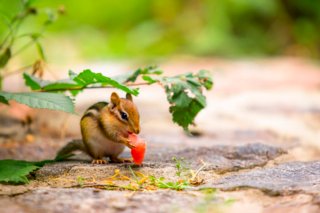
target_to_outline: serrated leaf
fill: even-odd
[[[41,88],[41,81],[38,80],[35,76],[27,74],[28,73],[23,73],[23,77],[25,81],[25,84],[28,86],[33,90],[40,90]]]
[[[62,156],[53,160],[45,160],[36,162],[32,162],[19,160],[14,160],[10,159],[4,160],[0,160],[0,182],[13,183],[15,184],[20,183],[28,183],[28,180],[27,175],[28,175],[32,172],[42,167],[46,164],[55,162],[62,161],[68,157],[70,157],[70,155],[65,155],[67,156]]]
[[[10,48],[6,48],[6,49],[0,56],[0,68],[1,68],[5,67],[9,60],[10,60],[11,56],[11,50]]]
[[[203,88],[210,88],[210,84],[206,85],[204,80],[212,82],[211,78],[208,74],[203,72],[200,72],[196,74],[188,73],[171,77],[164,77],[159,80],[164,86],[166,90],[167,98],[170,104],[169,110],[172,115],[172,120],[186,130],[188,130],[189,125],[193,124],[194,120],[196,116],[206,105],[206,99],[202,92]]]
[[[31,172],[39,168],[38,166],[34,165],[34,163],[32,162],[23,161],[15,160],[0,160],[0,182],[4,182],[11,183],[9,182],[16,183],[28,183],[27,175]]]
[[[117,81],[122,83],[131,82],[135,82],[139,76],[156,75],[160,75],[164,72],[156,67],[158,66],[147,66],[149,67],[142,68],[138,68],[137,70],[129,72],[125,74],[117,76],[116,75],[113,79],[117,80]]]
[[[18,102],[29,106],[33,108],[39,108],[64,111],[70,113],[74,113],[74,105],[72,101],[69,97],[62,94],[50,93],[38,93],[34,92],[28,93],[18,93],[0,92],[0,96],[4,97],[7,100],[14,100]]]
[[[188,130],[189,125],[193,123],[194,119],[199,112],[204,108],[199,102],[195,100],[191,100],[191,101],[188,106],[185,107],[173,106],[170,107],[170,112],[172,113],[172,117],[173,121],[182,127],[186,130]]]
[[[189,105],[192,100],[186,93],[187,92],[179,92],[181,93],[176,93],[172,96],[171,101],[175,103],[175,106],[182,107],[188,107]]]
[[[64,91],[70,89],[79,88],[80,86],[73,81],[68,79],[56,81],[55,82],[43,80],[27,73],[24,73],[23,76],[25,80],[25,84],[31,88],[33,90],[53,91]]]
[[[135,82],[136,80],[139,76],[140,75],[158,75],[162,74],[162,71],[156,68],[158,67],[155,66],[151,66],[144,68],[140,68],[135,71],[129,76],[128,77],[126,81],[127,82]]]
[[[85,70],[78,74],[77,74],[70,70],[69,75],[70,79],[61,80],[53,82],[51,81],[46,81],[38,78],[32,75],[25,73],[23,75],[26,83],[30,88],[34,90],[49,91],[59,91],[61,92],[69,90],[73,96],[77,94],[87,87],[94,85],[112,86],[113,87],[124,91],[131,94],[135,95],[135,96],[139,94],[138,89],[131,89],[126,86],[121,84],[115,80],[106,76],[105,76],[100,73],[95,73],[90,70]]]
[[[135,96],[139,94],[138,89],[131,89],[128,87],[123,85],[118,82],[117,81],[105,76],[100,73],[95,73],[90,70],[84,70],[72,79],[75,81],[75,82],[84,87],[94,84],[110,85],[111,86],[115,88],[120,89],[128,93],[135,95]]]

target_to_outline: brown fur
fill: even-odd
[[[124,145],[131,146],[128,138],[129,132],[138,134],[140,131],[139,114],[136,106],[132,100],[132,96],[127,94],[126,98],[120,98],[116,93],[112,93],[109,104],[105,102],[99,102],[89,107],[83,116],[80,121],[83,144],[77,148],[80,149],[90,155],[95,160],[92,162],[101,162],[102,157],[110,157],[111,160],[115,162],[125,162],[124,158],[119,160],[118,155],[124,150]],[[121,118],[121,112],[128,114],[128,121]],[[64,149],[64,153],[76,150],[74,146],[69,150]]]

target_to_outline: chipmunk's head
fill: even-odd
[[[114,92],[111,94],[109,108],[111,113],[116,117],[119,122],[119,128],[121,128],[128,133],[132,133],[139,134],[140,130],[140,118],[138,110],[136,106],[133,101],[131,94],[127,93],[125,98],[120,98],[117,93]]]

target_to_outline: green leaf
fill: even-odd
[[[206,89],[208,90],[212,89],[213,85],[213,81],[211,76],[209,72],[210,71],[204,70],[200,70],[198,74],[197,75],[199,79],[199,80]]]
[[[123,85],[118,82],[117,81],[105,76],[100,73],[95,73],[88,69],[83,71],[72,79],[79,85],[86,87],[90,85],[95,84],[109,85],[115,88],[123,90],[125,92],[132,94],[136,96],[139,94],[138,89],[131,89],[128,87]]]
[[[158,82],[158,80],[156,80],[156,79],[146,75],[142,76],[142,79],[150,84],[152,84]]]
[[[28,73],[23,73],[24,81],[25,79],[25,84],[31,88],[33,90],[40,90],[42,86],[40,85],[44,83],[40,82],[42,81],[38,79],[32,75],[26,74]]]
[[[29,106],[33,108],[43,108],[53,110],[57,110],[64,111],[70,113],[74,113],[74,105],[72,101],[69,97],[62,94],[50,93],[38,93],[34,92],[30,93],[16,93],[0,92],[0,96],[4,97],[7,100],[14,100],[18,102]]]
[[[0,160],[0,182],[15,183],[28,183],[27,175],[31,172],[39,168],[40,167],[36,166],[33,162],[22,161],[18,160]]]
[[[115,79],[119,82],[123,83],[130,82],[135,82],[140,75],[145,75],[143,76],[152,75],[161,75],[163,72],[155,66],[150,66],[143,68],[139,68],[136,70],[132,72],[129,72],[123,75],[115,76],[114,79]]]
[[[24,73],[23,76],[25,80],[25,84],[31,88],[33,90],[53,91],[64,91],[70,89],[82,87],[72,80],[69,79],[61,80],[53,82],[40,79],[34,76],[27,73]]]
[[[10,48],[6,48],[6,49],[0,56],[0,68],[1,68],[5,67],[9,60],[10,60],[11,56],[11,52]]]
[[[175,103],[176,106],[181,107],[188,107],[190,103],[193,100],[184,92],[180,92],[176,93],[173,93],[175,94],[171,97],[171,101]]]
[[[28,85],[32,90],[51,91],[59,91],[61,92],[69,90],[74,95],[78,94],[83,89],[90,86],[95,85],[111,86],[118,89],[122,90],[127,93],[133,94],[135,96],[139,94],[138,89],[131,89],[126,86],[121,84],[115,80],[106,76],[105,76],[100,73],[95,73],[90,70],[85,70],[78,74],[77,74],[70,70],[69,75],[70,79],[61,80],[53,82],[51,81],[46,81],[35,77],[35,76],[24,73],[23,76],[25,80],[26,85]]]
[[[0,95],[0,103],[9,104],[7,99],[4,97]]]
[[[135,82],[139,75],[148,75],[152,74],[154,75],[158,75],[162,74],[162,71],[157,69],[157,67],[155,66],[151,66],[144,68],[140,68],[135,71],[129,76],[128,77],[126,81],[127,82]]]
[[[168,101],[170,104],[169,110],[172,115],[172,120],[186,130],[188,130],[189,125],[193,124],[194,120],[197,115],[206,105],[206,99],[202,92],[204,87],[206,89],[211,89],[213,84],[211,77],[207,71],[201,71],[196,74],[188,73],[171,77],[163,77],[159,81],[164,85],[166,92]]]
[[[61,157],[54,160],[46,160],[35,162],[31,162],[19,160],[14,160],[10,159],[6,160],[0,160],[0,182],[15,183],[15,184],[20,183],[28,183],[28,179],[27,177],[31,172],[36,170],[42,167],[46,164],[55,162],[62,161],[67,158],[64,158],[67,157],[71,157],[69,156]]]
[[[46,85],[43,87],[42,88],[43,91],[54,91],[63,90],[61,91],[68,90],[78,88],[79,88],[79,85],[75,84],[73,84],[75,83],[69,80],[62,80]]]
[[[182,127],[186,130],[188,130],[189,125],[193,123],[196,116],[204,107],[197,101],[195,100],[191,100],[191,101],[186,107],[176,106],[171,106],[170,109],[169,109],[172,114],[172,117],[173,121]]]

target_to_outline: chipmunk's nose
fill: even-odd
[[[136,128],[134,128],[134,132],[135,134],[139,134],[140,130],[140,128],[138,127]]]

